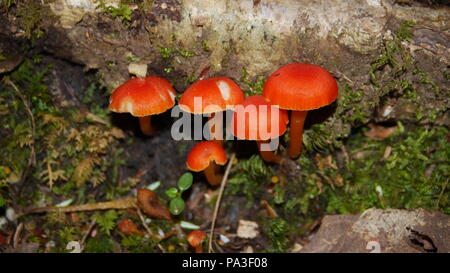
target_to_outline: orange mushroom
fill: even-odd
[[[272,105],[265,97],[259,95],[247,97],[243,103],[235,108],[232,120],[232,134],[238,138],[248,140],[253,140],[257,141],[258,147],[260,154],[264,161],[278,163],[280,160],[278,156],[272,151],[265,151],[261,149],[261,144],[268,142],[271,139],[277,138],[285,132],[287,128],[288,118],[287,112]],[[273,114],[271,113],[276,110],[279,114]],[[255,106],[252,108],[248,108],[248,106]]]
[[[142,78],[132,78],[120,86],[111,94],[110,99],[109,109],[114,112],[123,113],[127,112],[134,116],[139,117],[140,126],[142,133],[149,136],[154,135],[155,131],[151,123],[151,115],[160,114],[173,107],[175,103],[175,91],[169,82],[162,78],[153,76]]]
[[[186,240],[189,242],[190,246],[194,248],[195,249],[195,253],[202,253],[202,245],[206,237],[206,236],[205,232],[198,230],[194,230],[187,235]]]
[[[194,114],[211,114],[209,120],[213,119],[215,114],[216,113],[228,110],[233,110],[235,105],[241,103],[244,99],[244,94],[240,87],[235,82],[228,78],[224,77],[214,77],[216,78],[211,78],[200,80],[188,87],[181,97],[179,103],[180,108],[184,111]],[[220,125],[220,128],[210,128],[212,139],[220,143],[222,138],[222,129]],[[196,105],[196,99],[201,98],[201,105]]]
[[[221,182],[223,175],[220,173],[218,165],[225,165],[227,161],[227,157],[223,147],[219,144],[213,141],[204,141],[196,144],[189,152],[187,158],[186,164],[188,169],[192,171],[198,172],[203,171],[207,179],[208,183],[214,186],[219,185]]]
[[[281,67],[270,76],[265,84],[263,91],[263,95],[273,104],[282,109],[291,110],[290,129],[290,141],[288,154],[291,158],[295,158],[300,155],[302,146],[302,137],[304,122],[307,115],[307,111],[315,109],[331,104],[338,97],[338,87],[336,81],[328,71],[317,65],[301,63],[292,63]]]

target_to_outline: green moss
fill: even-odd
[[[75,241],[79,239],[81,234],[81,230],[75,227],[71,226],[65,226],[58,231],[59,238],[61,241],[61,245],[65,246],[66,245],[70,242],[73,241]]]
[[[410,102],[417,111],[415,111],[415,117],[410,115],[419,122],[426,118],[428,122],[435,120],[440,116],[444,114],[447,108],[438,109],[437,111],[433,111],[433,115],[426,115],[436,108],[428,103],[431,99],[437,101],[446,99],[444,93],[436,82],[428,75],[419,68],[417,63],[413,62],[413,59],[408,48],[404,46],[405,41],[407,43],[412,39],[412,33],[411,28],[414,24],[410,22],[403,22],[394,33],[392,40],[386,40],[382,51],[380,57],[373,62],[369,71],[370,81],[377,95],[382,100],[384,96],[388,95],[406,98]],[[378,104],[375,100],[374,105]],[[433,92],[429,92],[430,88]],[[389,69],[384,68],[389,67]]]
[[[121,244],[128,252],[135,253],[153,253],[157,251],[157,248],[158,240],[157,240],[140,235],[134,234],[133,235],[125,236],[121,239]]]
[[[211,49],[208,44],[207,41],[203,40],[201,42],[201,48],[206,52],[212,51],[211,50]]]
[[[262,190],[262,186],[265,184],[270,183],[270,178],[272,175],[272,170],[266,166],[266,165],[258,155],[254,155],[248,159],[243,159],[239,161],[237,165],[233,168],[233,172],[231,177],[228,181],[228,185],[225,192],[226,195],[231,195],[242,194],[246,196],[248,200],[248,205],[252,204],[256,196],[261,195]]]
[[[94,237],[96,238],[91,238],[87,239],[86,244],[86,245],[83,252],[86,253],[109,253],[113,252],[114,248],[114,242],[111,237],[101,234],[101,235]]]
[[[331,148],[338,147],[342,144],[338,140],[334,138],[330,131],[330,129],[323,124],[314,124],[310,129],[305,131],[303,135],[303,143],[305,151],[324,151]]]
[[[165,66],[166,66],[163,70],[164,72],[168,74],[174,71],[176,65],[175,58],[175,57],[179,56],[180,57],[187,58],[192,57],[197,55],[197,53],[193,51],[186,49],[178,48],[174,48],[166,46],[159,46],[159,52],[162,59],[166,62]],[[195,75],[186,75],[185,78],[185,82],[190,82],[196,78]],[[179,61],[180,63],[180,58],[176,58],[178,63]]]
[[[191,57],[196,56],[196,53],[195,52],[183,49],[177,49],[178,53],[183,57]]]
[[[53,195],[45,195],[48,202],[52,203],[52,197],[58,195],[74,197],[78,198],[78,202],[85,201],[86,182],[93,186],[97,186],[103,183],[109,175],[113,174],[119,165],[124,163],[116,155],[119,150],[114,147],[118,139],[123,137],[122,132],[107,126],[108,113],[104,106],[106,99],[105,89],[96,84],[92,84],[88,89],[83,100],[89,111],[88,117],[77,110],[60,108],[55,106],[47,86],[51,74],[47,72],[51,67],[42,63],[40,57],[33,57],[32,60],[26,60],[13,72],[9,75],[9,79],[15,84],[28,103],[35,122],[35,135],[33,139],[29,115],[20,97],[11,85],[7,84],[0,85],[0,97],[3,107],[0,116],[1,137],[0,144],[3,148],[0,152],[0,166],[7,168],[9,173],[7,177],[0,179],[0,185],[8,181],[18,181],[26,169],[32,156],[40,157],[29,171],[27,178],[35,183],[27,183],[30,187],[45,184],[50,187]],[[22,199],[16,201],[25,206],[33,205],[33,200],[41,200],[42,196],[41,191],[32,189],[21,195]],[[130,182],[121,186],[129,191]],[[111,195],[111,200],[117,197]]]
[[[440,88],[439,87],[436,83],[436,82],[431,79],[425,72],[421,71],[417,68],[413,71],[414,74],[419,76],[420,78],[420,82],[422,83],[430,86],[435,94],[435,95],[439,95],[441,92]]]
[[[400,41],[410,41],[412,38],[412,34],[411,27],[415,25],[415,23],[410,21],[406,21],[402,22],[396,32],[396,35]]]
[[[123,24],[127,25],[131,22],[132,18],[132,14],[133,12],[131,8],[127,5],[129,1],[122,0],[119,2],[117,7],[111,5],[107,6],[104,0],[97,0],[95,1],[99,3],[98,4],[97,8],[99,8],[103,10],[114,18],[120,18]]]
[[[167,59],[172,57],[172,54],[174,50],[172,48],[168,47],[164,47],[160,46],[159,49],[160,55],[163,59]]]
[[[408,209],[421,208],[438,210],[448,213],[450,204],[448,198],[448,191],[445,187],[450,173],[449,163],[450,153],[450,147],[446,139],[449,132],[447,128],[437,127],[430,130],[420,128],[413,131],[404,132],[389,138],[382,142],[366,139],[362,136],[352,139],[349,143],[350,149],[354,149],[350,154],[363,153],[363,157],[359,159],[353,159],[348,167],[349,171],[342,173],[345,183],[345,187],[333,189],[328,188],[325,194],[328,201],[327,213],[351,213],[360,212],[371,207]],[[386,160],[382,160],[384,152],[387,146],[392,148],[391,154]]]
[[[44,36],[46,26],[50,24],[55,18],[48,4],[54,0],[46,0],[44,1],[17,1],[16,3],[17,11],[16,16],[22,29],[23,29],[27,38],[38,39]],[[13,3],[9,0],[9,6],[7,2],[8,8]]]
[[[300,171],[294,176],[291,169],[285,170],[277,166],[267,166],[256,154],[249,159],[242,159],[233,167],[226,190],[227,195],[243,195],[249,200],[248,205],[254,204],[255,200],[267,200],[283,219],[289,219],[287,229],[300,236],[310,232],[309,226],[319,217],[325,214],[336,214],[359,213],[370,208],[381,208],[412,209],[421,208],[435,210],[450,214],[449,186],[450,168],[450,145],[446,139],[450,132],[446,127],[438,127],[427,129],[410,125],[406,128],[399,122],[395,134],[383,140],[373,140],[365,136],[366,127],[359,131],[343,143],[347,157],[340,151],[325,148],[319,155],[313,149],[305,151],[297,161]],[[283,238],[281,241],[273,240],[270,225],[264,228],[273,245],[273,251],[282,251],[287,247]],[[275,173],[280,177],[280,182],[273,186],[271,194],[265,190],[271,183],[270,179]],[[386,149],[392,149],[390,155],[384,159]],[[320,167],[319,161],[328,162],[324,167]],[[330,161],[325,160],[330,156]]]
[[[289,229],[289,225],[286,221],[281,218],[272,218],[263,220],[263,229],[271,243],[272,248],[267,250],[267,252],[285,252],[289,246],[289,239],[288,235]]]
[[[109,211],[102,213],[103,212],[98,212],[94,214],[92,218],[96,220],[96,222],[100,228],[100,230],[104,233],[109,236],[112,230],[115,228],[116,224],[115,222],[118,216],[115,210],[109,210]]]
[[[262,76],[258,76],[254,81],[250,80],[249,75],[245,67],[243,67],[242,70],[241,74],[240,81],[245,85],[244,92],[246,96],[261,95],[262,95],[262,91],[264,86],[265,80],[266,79]]]

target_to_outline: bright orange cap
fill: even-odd
[[[216,164],[220,165],[224,165],[227,161],[227,157],[225,151],[221,145],[213,141],[205,141],[198,143],[192,148],[188,154],[186,163],[189,170],[193,171],[198,172],[202,171],[208,167],[211,161],[215,161]]]
[[[325,69],[317,65],[301,63],[292,63],[283,66],[276,71],[270,76],[265,84],[263,91],[263,95],[275,105],[283,109],[290,110],[305,111],[319,108],[330,104],[338,97],[338,87],[336,82],[332,75]]]
[[[205,232],[198,230],[194,230],[188,234],[186,238],[189,243],[192,247],[198,247],[203,242],[206,237],[206,236]]]
[[[247,97],[242,104],[235,107],[235,111],[233,114],[232,125],[232,129],[231,131],[233,135],[241,139],[262,141],[260,140],[267,140],[275,138],[283,134],[286,130],[286,125],[289,121],[288,116],[286,111],[278,108],[270,103],[266,98],[260,95]]]
[[[135,116],[139,117],[162,113],[174,106],[175,102],[175,91],[169,82],[162,78],[153,76],[142,78],[132,78],[117,88],[111,95],[109,108],[111,111],[121,113],[128,112]]]
[[[223,111],[229,109],[233,109],[235,105],[241,103],[244,99],[244,95],[240,87],[235,82],[228,78],[224,77],[217,77],[200,80],[188,87],[181,97],[179,103],[180,108],[184,111],[195,114],[211,113]],[[194,98],[201,98],[202,101],[201,105],[194,105],[195,101]]]

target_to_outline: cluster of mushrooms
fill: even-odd
[[[338,97],[338,87],[336,81],[328,71],[317,65],[302,63],[291,63],[281,67],[270,75],[263,88],[263,94],[246,97],[240,87],[231,79],[224,77],[217,77],[198,80],[186,89],[179,100],[180,109],[193,114],[210,114],[210,119],[214,117],[215,113],[228,110],[234,110],[231,127],[231,133],[239,139],[252,140],[257,142],[261,156],[265,162],[279,163],[281,157],[275,152],[261,150],[261,144],[285,134],[290,120],[290,140],[288,154],[290,158],[295,159],[300,155],[302,146],[302,135],[304,123],[308,111],[331,104]],[[127,112],[139,118],[140,127],[143,134],[150,136],[155,135],[155,130],[151,123],[151,116],[163,113],[174,106],[176,94],[171,84],[165,79],[154,76],[150,76],[143,78],[133,78],[118,87],[110,97],[109,109],[114,112],[123,113]],[[227,158],[221,140],[222,130],[221,126],[211,126],[210,133],[213,140],[197,143],[189,152],[187,158],[187,168],[192,171],[199,172],[204,171],[207,180],[212,186],[220,185],[222,178],[219,165],[225,165]],[[244,108],[236,105],[246,106],[255,105],[257,112],[261,105],[265,105],[267,110],[263,113],[258,113],[254,121],[247,115],[240,113]],[[260,126],[254,126],[263,123],[270,129],[268,135],[257,131]],[[201,98],[201,107],[194,107],[195,98]],[[270,113],[275,109],[280,112],[274,118]],[[289,120],[287,110],[291,111]],[[237,130],[238,126],[245,129]]]

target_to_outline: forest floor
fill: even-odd
[[[173,120],[168,112],[157,117],[153,120],[159,130],[154,137],[145,137],[140,133],[137,119],[127,114],[112,114],[107,110],[109,91],[99,83],[94,74],[84,72],[81,67],[44,55],[28,56],[17,69],[2,76],[0,86],[0,199],[0,250],[24,252],[71,252],[70,242],[80,242],[84,252],[181,252],[194,251],[187,245],[186,236],[190,231],[182,221],[209,234],[215,204],[219,190],[208,185],[202,174],[194,174],[194,184],[181,195],[186,204],[181,214],[173,216],[173,221],[143,218],[134,209],[63,213],[59,212],[19,215],[32,208],[54,205],[64,206],[114,200],[136,195],[137,189],[151,187],[164,205],[171,200],[166,193],[187,170],[185,166],[186,154],[196,141],[174,141],[169,134]],[[449,186],[450,168],[450,133],[447,127],[404,123],[395,120],[379,124],[369,122],[354,127],[349,137],[340,139],[335,143],[328,143],[325,136],[319,135],[321,123],[316,121],[312,110],[307,121],[304,141],[305,149],[300,158],[294,161],[285,157],[280,165],[264,163],[258,155],[255,142],[227,141],[225,145],[228,155],[236,152],[237,158],[232,164],[216,224],[213,248],[215,252],[291,252],[306,244],[319,226],[323,216],[331,214],[355,214],[370,208],[427,209],[450,214]],[[126,219],[132,220],[139,230],[125,231],[120,225]],[[283,155],[288,138],[283,138],[280,151]],[[69,90],[61,95],[60,90]]]

